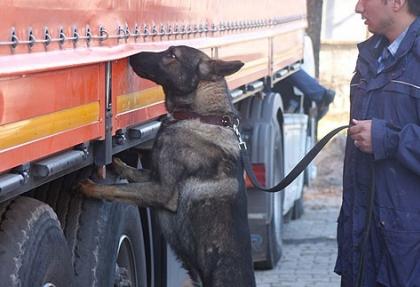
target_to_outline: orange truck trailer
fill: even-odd
[[[313,138],[313,117],[302,109],[294,113],[286,113],[284,101],[287,95],[281,94],[278,87],[284,79],[300,68],[304,58],[304,33],[306,26],[306,0],[227,0],[124,0],[118,1],[98,0],[51,1],[47,0],[0,0],[0,269],[0,286],[78,286],[180,286],[185,279],[185,275],[163,239],[152,210],[138,208],[132,205],[86,199],[75,191],[78,180],[92,176],[103,182],[113,183],[122,180],[113,175],[111,166],[112,156],[118,156],[133,166],[147,168],[150,163],[150,150],[161,120],[166,114],[162,89],[148,81],[137,77],[128,64],[128,57],[141,51],[160,51],[172,45],[188,45],[198,48],[215,58],[241,60],[246,64],[240,71],[227,79],[233,100],[241,116],[242,133],[247,142],[256,173],[263,184],[270,186],[279,181],[302,155]],[[286,217],[298,217],[301,212],[303,176],[296,182],[283,193],[265,194],[249,188],[249,216],[255,267],[272,268],[281,256],[282,221]]]

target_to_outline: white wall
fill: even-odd
[[[361,18],[360,14],[355,14],[355,6],[358,0],[324,0],[323,9],[323,21],[321,33],[321,42],[360,42],[366,39],[367,30]]]

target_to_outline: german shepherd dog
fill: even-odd
[[[85,195],[95,198],[135,203],[141,207],[151,207],[156,209],[163,234],[197,286],[214,287],[254,287],[255,283],[251,253],[250,235],[247,217],[247,202],[238,139],[232,127],[237,117],[224,77],[238,71],[244,64],[239,61],[225,61],[212,59],[199,50],[185,46],[173,46],[161,53],[143,52],[130,57],[130,63],[136,74],[162,86],[166,97],[166,107],[170,116],[162,124],[158,132],[152,151],[152,165],[150,170],[138,170],[127,165],[118,159],[114,159],[114,169],[123,177],[127,178],[130,183],[119,185],[100,185],[88,180],[81,182],[80,188]]]

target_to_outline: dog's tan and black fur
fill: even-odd
[[[135,203],[142,207],[155,207],[158,211],[160,224],[166,239],[194,280],[206,287],[254,287],[255,283],[252,263],[250,237],[248,224],[246,195],[243,182],[243,171],[240,158],[238,140],[232,128],[204,122],[197,117],[180,120],[169,119],[163,122],[156,138],[152,152],[152,166],[150,171],[137,170],[126,165],[120,160],[114,160],[114,166],[118,173],[128,179],[130,183],[123,185],[98,185],[86,180],[79,185],[83,193],[91,197]],[[202,116],[235,118],[236,113],[231,100],[224,77],[238,71],[244,63],[238,61],[228,61],[214,60],[199,50],[185,46],[178,46],[159,53],[144,52],[130,57],[130,64],[138,75],[153,81],[162,86],[166,97],[166,107],[170,114],[181,113],[195,114]]]

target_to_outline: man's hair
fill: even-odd
[[[420,16],[420,0],[407,0],[408,5],[408,9],[410,13],[416,16]]]

